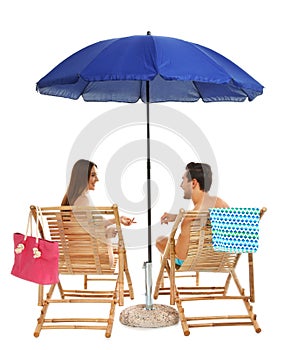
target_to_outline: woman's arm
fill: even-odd
[[[132,219],[125,216],[121,216],[120,219],[120,223],[126,226],[130,226],[131,224],[136,223],[134,220],[134,218]],[[104,220],[104,224],[106,228],[107,227],[111,225],[114,225],[115,223],[115,218],[111,219],[108,219]]]

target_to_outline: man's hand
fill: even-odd
[[[161,224],[168,224],[170,222],[174,222],[176,218],[177,215],[176,214],[172,214],[168,213],[165,212],[161,217]]]

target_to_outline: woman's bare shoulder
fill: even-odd
[[[85,194],[83,194],[79,196],[74,203],[75,206],[90,206],[90,201],[89,197]]]

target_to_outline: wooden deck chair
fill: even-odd
[[[42,237],[59,242],[59,276],[60,282],[56,285],[50,285],[46,296],[44,296],[44,286],[39,284],[38,305],[42,307],[35,331],[33,336],[38,337],[42,329],[90,329],[105,330],[105,337],[110,338],[112,330],[116,304],[124,305],[124,298],[129,296],[132,300],[134,296],[132,283],[128,268],[126,252],[120,222],[117,204],[109,207],[73,207],[69,206],[53,207],[42,207],[38,209],[42,214],[44,224],[39,227]],[[47,311],[55,310],[55,305],[73,305],[79,303],[89,305],[93,303],[97,304],[91,317],[81,318],[76,316],[71,318],[59,317],[47,318]],[[110,251],[111,246],[106,238],[106,230],[102,219],[115,218],[117,234],[117,245],[115,249]],[[75,289],[65,289],[63,285],[74,281]],[[82,283],[80,275],[84,277],[84,288],[77,287],[78,277]],[[30,209],[35,219],[37,215],[36,207],[31,204]],[[104,313],[104,317],[94,318],[94,314],[99,310]],[[87,286],[87,279],[95,281]],[[48,307],[53,303],[52,310]],[[90,288],[91,284],[97,289]],[[103,305],[109,304],[108,309]],[[49,237],[45,237],[47,230]]]
[[[252,325],[258,334],[261,330],[254,315],[252,304],[255,300],[253,261],[253,252],[246,253],[222,251],[217,251],[213,249],[212,238],[212,230],[209,211],[202,212],[188,211],[181,209],[174,224],[163,256],[154,291],[154,299],[157,299],[159,295],[170,295],[170,304],[177,306],[184,335],[186,336],[190,334],[190,328],[195,327],[222,326]],[[186,316],[187,311],[185,303],[190,301],[191,311],[193,313],[194,301],[200,302],[207,301],[218,302],[223,303],[222,307],[223,311],[225,307],[225,302],[235,301],[243,304],[243,314],[211,315],[196,315]],[[175,235],[180,223],[185,218],[189,218],[193,220],[190,226],[190,241],[188,255],[179,269],[175,265]],[[239,260],[242,255],[247,255],[248,257],[246,264],[248,271],[248,292],[243,288],[237,275],[236,268]],[[182,279],[182,285],[178,285],[178,276],[186,272],[196,272],[201,276],[199,280],[199,286],[185,285],[190,281]],[[168,276],[169,286],[165,287],[162,281],[165,275],[165,270]],[[213,277],[222,277],[224,281],[216,285],[213,281]],[[202,273],[206,280],[212,281],[209,283],[201,285]],[[262,208],[259,213],[259,219],[262,217],[267,208]],[[231,280],[234,288],[229,288]],[[204,308],[199,311],[205,310]]]

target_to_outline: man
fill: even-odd
[[[220,208],[226,208],[230,206],[219,197],[208,195],[212,184],[212,172],[211,168],[208,164],[192,162],[186,165],[186,170],[182,178],[181,188],[184,190],[184,199],[192,200],[194,205],[193,211],[203,211],[213,207]],[[181,232],[175,244],[176,262],[177,265],[182,265],[184,259],[186,259],[188,251],[190,238],[189,233],[189,226],[191,223],[192,219],[186,217],[181,224]],[[161,236],[156,239],[156,246],[161,253],[163,254],[169,237]],[[161,223],[164,224],[175,221],[177,214],[164,213],[161,218]]]

